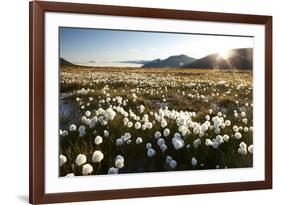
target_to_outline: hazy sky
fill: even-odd
[[[234,48],[244,48],[253,47],[254,43],[254,39],[251,37],[216,36],[212,35],[184,34],[170,33],[163,33],[151,32],[104,30],[96,29],[64,28],[60,28],[60,56],[72,62],[85,63],[92,61],[103,62],[108,62],[134,60],[152,60],[158,58],[164,59],[172,55],[184,54],[196,58],[200,58],[212,53],[219,52]]]

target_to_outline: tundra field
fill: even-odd
[[[60,89],[59,104],[60,134],[59,138],[60,146],[59,160],[60,164],[60,176],[70,176],[95,175],[151,172],[235,168],[253,167],[253,96],[252,71],[230,70],[204,70],[169,68],[171,69],[157,68],[97,68],[75,67],[62,67],[60,71]]]

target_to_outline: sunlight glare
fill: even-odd
[[[219,51],[219,57],[225,60],[229,57],[229,50],[224,50],[226,49]]]

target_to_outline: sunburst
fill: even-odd
[[[218,56],[219,54],[219,57],[225,60],[227,60],[229,58],[230,54],[229,50],[222,49],[224,50],[219,51]]]

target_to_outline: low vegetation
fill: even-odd
[[[164,68],[104,68],[62,67],[60,75],[60,176],[68,176],[148,172],[154,172],[178,170],[192,170],[252,167],[253,161],[253,108],[252,71],[233,70],[203,70],[172,68],[168,69]]]

